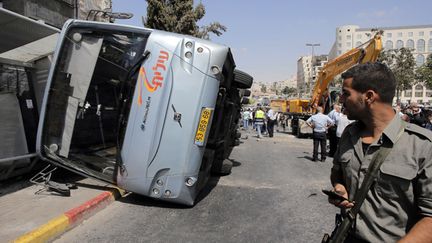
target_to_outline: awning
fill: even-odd
[[[33,61],[49,55],[54,51],[60,30],[40,22],[2,8],[0,8],[0,63],[28,66]]]

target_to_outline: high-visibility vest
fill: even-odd
[[[264,119],[265,115],[265,113],[263,111],[259,110],[257,112],[256,110],[255,117],[255,118],[260,119]]]

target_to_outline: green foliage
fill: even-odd
[[[197,22],[203,18],[205,14],[205,6],[200,2],[194,9],[193,4],[193,0],[147,0],[148,5],[147,8],[147,17],[142,21],[145,27],[194,36],[200,38],[209,39],[209,34],[212,33],[218,36],[222,35],[222,32],[225,32],[227,28],[218,22],[213,22],[206,26],[198,26]]]
[[[292,87],[285,86],[283,90],[282,89],[282,93],[289,96],[289,95],[293,95],[297,93],[297,89]]]
[[[416,76],[417,80],[421,81],[419,82],[424,82],[430,89],[432,86],[432,54],[430,54],[427,58],[426,62],[420,67],[417,69]]]
[[[396,89],[397,93],[397,101],[399,101],[399,95],[400,91],[405,90],[411,87],[416,81],[415,71],[415,67],[416,63],[413,55],[411,49],[407,48],[401,48],[399,49],[394,49],[383,51],[380,56],[378,60],[388,65],[393,72],[397,81]]]

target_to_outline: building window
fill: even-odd
[[[391,38],[392,37],[392,33],[388,33],[386,34],[387,38]]]
[[[402,32],[398,32],[397,35],[397,37],[402,37],[403,36]]]
[[[420,31],[419,34],[419,36],[424,36],[424,31]]]
[[[432,91],[426,91],[426,97],[432,97]]]
[[[421,90],[422,91],[423,90],[423,86],[420,84],[419,84],[415,86],[415,90],[417,91]]]
[[[412,37],[413,36],[413,32],[408,32],[408,37]]]
[[[417,100],[418,105],[419,104],[423,104],[423,100],[422,99],[418,99],[420,100]]]
[[[429,39],[428,44],[428,52],[432,52],[432,39]]]
[[[346,42],[346,46],[349,47],[351,47],[351,42]]]
[[[424,56],[420,54],[420,55],[417,56],[416,60],[416,64],[418,67],[424,64],[425,60],[425,57]],[[416,88],[417,90],[417,85]]]
[[[410,90],[405,90],[404,92],[404,96],[407,97],[411,97],[412,95],[412,91]]]
[[[342,40],[342,36],[339,35],[338,38],[339,42],[340,41]]]
[[[425,41],[423,39],[419,39],[417,42],[417,51],[420,52],[424,52],[425,50]]]
[[[342,43],[338,43],[338,47],[342,48],[340,47],[342,47]]]
[[[414,49],[414,41],[411,39],[409,39],[406,43],[406,47],[410,49]]]
[[[356,47],[358,47],[362,45],[362,42],[361,41],[357,41],[356,43]]]
[[[415,92],[415,97],[422,97],[423,96],[423,92]]]
[[[397,40],[396,45],[396,49],[399,49],[404,47],[404,44],[402,40]]]
[[[389,40],[387,40],[385,44],[385,49],[389,50],[392,49],[393,49],[393,42]]]

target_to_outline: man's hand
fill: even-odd
[[[329,197],[328,202],[338,207],[343,208],[352,208],[354,205],[354,203],[347,201],[349,200],[345,200],[331,199]],[[333,189],[335,192],[343,197],[348,198],[348,193],[345,187],[341,184],[338,183],[334,185],[334,189]]]
[[[314,125],[312,123],[306,122],[306,123],[309,127],[314,128]]]

